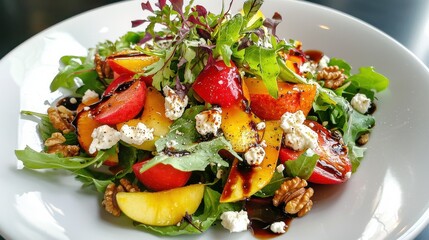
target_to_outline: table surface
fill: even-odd
[[[358,18],[376,27],[392,37],[405,46],[426,64],[429,67],[429,1],[425,0],[339,0],[309,0],[307,1],[330,7]],[[40,0],[36,1],[32,0],[0,0],[0,22],[1,26],[0,51],[0,58],[31,36],[48,27],[77,14],[97,7],[119,1],[120,0],[75,0],[71,1],[63,0]],[[415,239],[418,240],[429,239],[429,226]]]

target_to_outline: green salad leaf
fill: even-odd
[[[196,143],[192,145],[182,148],[182,151],[178,152],[177,154],[173,152],[168,154],[161,153],[153,158],[142,166],[141,172],[143,172],[155,165],[159,163],[168,164],[172,165],[175,168],[184,171],[204,171],[206,167],[210,164],[218,164],[221,166],[228,167],[229,163],[222,159],[218,152],[223,149],[227,150],[237,158],[241,159],[241,157],[233,151],[232,146],[224,137],[219,137],[212,140],[204,142]]]
[[[49,137],[50,138],[53,133],[58,132],[58,130],[54,128],[47,114],[45,114],[29,111],[21,111],[21,114],[35,117],[39,119],[37,126],[37,128],[40,138],[41,136],[42,141],[46,141]],[[74,145],[78,143],[77,137],[76,133],[72,132],[68,133],[62,135],[66,138],[66,142],[63,144],[70,145]]]
[[[24,166],[30,169],[67,169],[69,170],[86,168],[86,167],[99,164],[106,160],[107,158],[116,152],[115,147],[105,151],[99,151],[95,157],[83,157],[79,156],[73,157],[63,157],[57,154],[51,154],[42,152],[38,152],[27,146],[24,150],[15,150],[15,154],[17,158],[23,162]]]
[[[359,69],[359,73],[353,75],[348,78],[348,81],[351,81],[353,85],[357,88],[370,90],[374,90],[378,92],[384,90],[388,87],[389,83],[389,82],[388,78],[387,78],[381,74],[375,71],[373,67],[362,67]]]
[[[303,179],[308,179],[311,175],[316,165],[317,161],[320,157],[318,155],[311,151],[311,152],[308,150],[302,154],[295,160],[291,160],[287,161],[284,163],[286,172],[288,176],[294,177],[297,176]]]

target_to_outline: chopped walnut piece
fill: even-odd
[[[71,145],[55,144],[57,145],[49,146],[46,152],[49,153],[59,153],[63,155],[65,157],[71,157],[79,155],[79,150],[80,150],[79,146],[75,145]]]
[[[66,140],[64,136],[60,133],[58,132],[54,132],[56,133],[52,133],[50,138],[46,139],[45,143],[44,144],[45,146],[50,147],[59,144],[63,144]]]
[[[116,196],[117,192],[121,192],[121,190],[123,190],[122,186],[118,186],[118,188],[114,183],[110,183],[106,188],[104,195],[104,199],[102,202],[103,207],[104,205],[105,210],[114,216],[119,217],[121,213],[116,201]]]
[[[51,107],[47,110],[50,121],[55,129],[62,131],[62,133],[68,133],[74,131],[74,127],[72,123],[74,117],[72,112],[64,107],[65,106],[60,106],[57,108]]]
[[[370,133],[368,132],[366,133],[365,133],[359,136],[358,140],[357,138],[357,143],[359,146],[363,146],[364,145],[369,141]]]
[[[140,190],[137,186],[132,184],[129,180],[123,178],[119,180],[120,184],[116,185],[115,183],[111,183],[107,186],[104,194],[104,198],[102,202],[102,204],[107,212],[108,212],[114,216],[119,217],[121,213],[121,211],[116,201],[116,194],[119,192],[140,192]]]
[[[325,82],[324,87],[332,89],[335,89],[343,85],[344,82],[347,77],[344,73],[344,69],[339,69],[339,67],[337,66],[329,66],[322,69],[322,70],[318,72],[317,77],[318,80],[324,80]]]
[[[79,153],[80,148],[76,145],[64,145],[63,143],[67,142],[66,141],[65,137],[59,132],[54,132],[56,133],[52,133],[51,137],[47,139],[46,140],[44,144],[47,148],[47,153],[59,153],[63,155],[64,157],[68,157],[77,156]]]
[[[94,61],[95,65],[95,68],[99,78],[102,79],[109,78],[113,78],[113,72],[110,67],[109,64],[107,64],[105,60],[102,59],[98,53],[96,54],[95,55]]]
[[[121,179],[120,180],[120,184],[124,187],[127,192],[140,192],[140,190],[137,185],[132,185],[130,181],[124,178],[123,178]]]
[[[298,217],[301,217],[308,213],[311,210],[313,203],[311,199],[314,193],[314,191],[311,187],[307,187],[307,181],[298,177],[290,179],[286,180],[276,192],[273,198],[273,205],[277,207],[278,206],[283,203],[285,204],[284,209],[285,212],[291,214],[297,214]]]

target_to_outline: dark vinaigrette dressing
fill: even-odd
[[[272,197],[263,198],[253,197],[248,199],[244,203],[244,210],[247,211],[250,222],[250,230],[254,236],[260,239],[268,239],[276,237],[282,235],[282,234],[272,232],[270,229],[271,224],[277,222],[283,221],[286,225],[285,230],[286,232],[292,220],[292,216],[285,213],[282,209],[283,206],[275,207],[272,202]],[[237,176],[233,177],[230,174],[229,181],[236,182],[240,177],[243,182],[243,194],[248,194],[249,193],[252,177],[255,172],[253,167],[243,162],[239,162],[231,167],[233,168],[237,168],[238,172]],[[225,188],[223,194],[227,195],[231,194],[232,190]]]
[[[283,221],[286,225],[285,230],[286,232],[293,218],[289,215],[283,212],[282,207],[276,207],[272,204],[272,200],[271,196],[266,198],[251,198],[246,201],[244,206],[246,211],[247,211],[250,222],[250,230],[254,236],[260,239],[268,239],[276,237],[283,234],[275,233],[270,230],[270,225],[275,222]]]
[[[308,50],[304,51],[306,58],[310,60],[315,62],[319,62],[322,58],[324,55],[324,53],[318,50]]]

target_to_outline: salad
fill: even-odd
[[[230,232],[250,231],[257,236],[272,237],[286,232],[291,220],[309,215],[313,204],[314,184],[344,184],[350,179],[362,160],[375,120],[372,114],[375,110],[376,93],[388,88],[389,80],[371,67],[361,67],[355,74],[347,61],[326,55],[320,50],[304,50],[302,43],[296,40],[285,40],[275,34],[283,17],[276,13],[269,19],[260,12],[263,0],[246,0],[240,13],[231,13],[229,5],[225,5],[219,14],[212,13],[200,5],[184,5],[182,0],[160,0],[155,3],[143,2],[140,7],[149,13],[147,18],[132,21],[133,30],[114,41],[107,40],[88,50],[88,56],[62,56],[60,71],[51,82],[50,90],[61,92],[63,96],[43,113],[24,110],[22,114],[32,116],[38,121],[37,130],[43,143],[43,151],[39,152],[29,147],[14,152],[27,169],[62,169],[70,172],[86,187],[94,188],[103,198],[99,205],[115,217],[124,215],[131,219],[137,228],[159,235],[201,234],[218,222]]]

